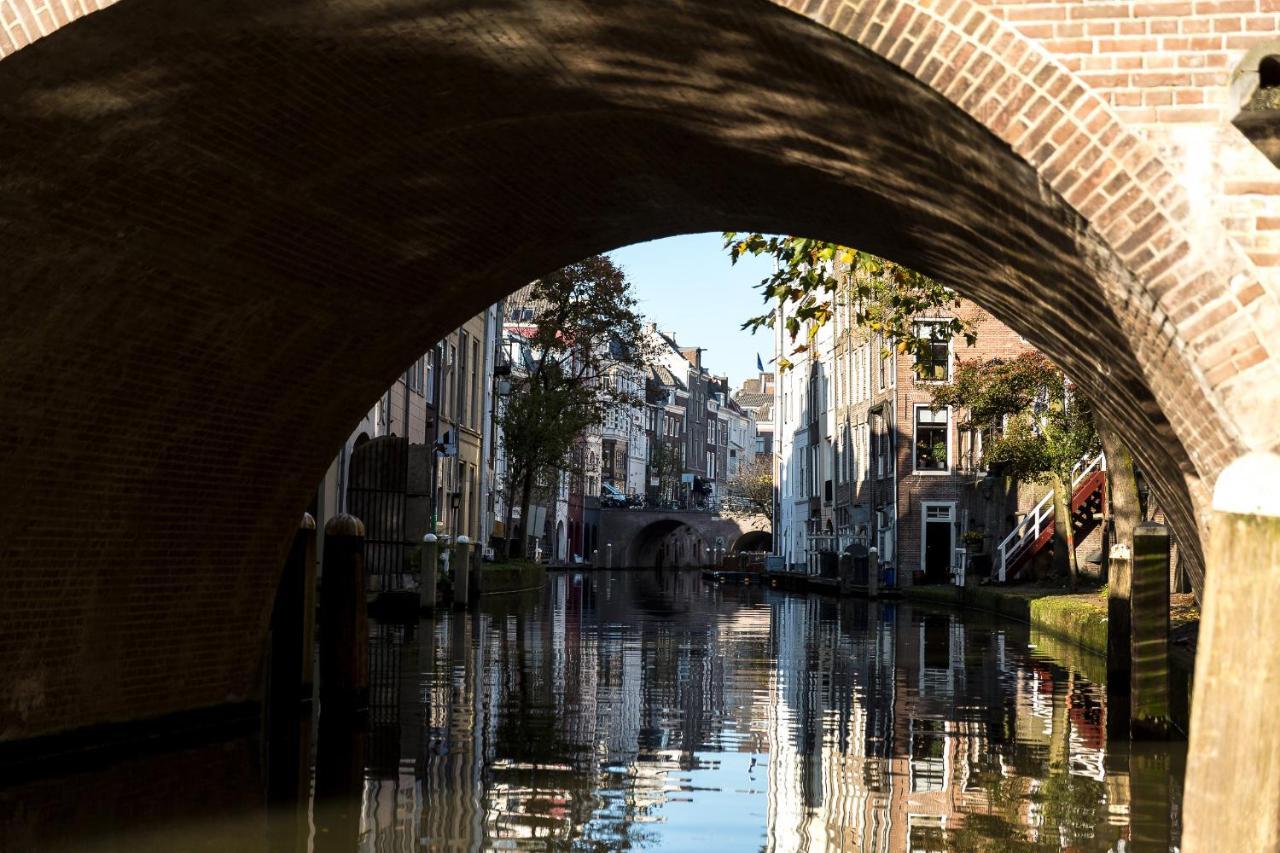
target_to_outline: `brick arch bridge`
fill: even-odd
[[[601,509],[600,515],[599,547],[612,544],[614,548],[613,565],[629,567],[652,567],[657,565],[657,552],[667,537],[684,529],[703,548],[715,548],[720,542],[724,553],[735,553],[756,546],[761,540],[760,533],[770,541],[772,522],[764,515],[731,513],[715,514],[706,512],[623,509]],[[689,558],[682,565],[705,565],[706,558]]]
[[[1197,559],[1216,475],[1243,451],[1280,445],[1280,238],[1280,180],[1230,126],[1229,66],[1256,37],[1237,9],[1204,31],[1176,3],[1118,4],[1109,20],[1096,4],[901,0],[740,0],[404,0],[400,2],[0,0],[0,475],[0,741],[252,699],[281,558],[310,492],[353,423],[404,365],[468,315],[541,273],[589,253],[667,235],[729,228],[801,233],[855,244],[942,278],[982,304],[1066,367],[1134,448],[1188,553]]]

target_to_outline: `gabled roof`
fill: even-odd
[[[685,383],[674,375],[670,370],[663,365],[659,364],[650,365],[650,377],[663,386],[673,387],[679,390],[686,390]]]

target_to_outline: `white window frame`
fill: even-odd
[[[912,473],[921,476],[943,476],[952,474],[954,470],[954,465],[952,441],[953,425],[952,406],[945,407],[947,419],[946,428],[946,443],[947,465],[943,470],[919,469],[917,465],[917,456],[918,410],[923,409],[938,411],[928,404],[915,403],[912,408],[912,434],[911,455]]]
[[[917,385],[939,385],[948,383],[954,375],[954,363],[955,353],[954,342],[952,338],[948,338],[946,342],[947,346],[947,363],[946,378],[941,380],[935,379],[923,379],[914,369],[914,363],[911,369]],[[917,327],[931,325],[935,326],[944,323],[948,323],[954,318],[948,317],[931,317],[914,320],[914,325],[917,336],[921,336]]]

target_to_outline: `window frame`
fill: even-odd
[[[918,475],[927,476],[950,475],[954,470],[953,451],[951,437],[953,419],[952,414],[952,407],[948,406],[937,409],[926,403],[914,403],[912,410],[912,443],[911,447],[912,473]],[[920,423],[918,414],[921,409],[937,412],[945,412],[946,420],[944,427],[946,454],[945,466],[941,468],[920,468],[919,463],[918,447],[919,443],[919,429]]]
[[[947,348],[947,356],[945,366],[945,375],[941,378],[924,378],[914,368],[920,364],[920,360],[917,355],[913,369],[913,374],[917,384],[933,385],[944,384],[951,380],[954,370],[954,353],[953,338],[949,337],[944,340]],[[935,327],[949,322],[954,318],[944,317],[926,318],[914,320],[913,329],[917,337],[924,337],[920,330],[924,326]],[[936,340],[931,333],[928,338],[934,345],[944,342]],[[930,364],[936,365],[937,359],[931,356]]]

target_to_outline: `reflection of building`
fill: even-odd
[[[1102,789],[1101,719],[1091,689],[1081,692],[1072,673],[1032,660],[1014,660],[1006,651],[1003,633],[963,625],[958,617],[854,601],[844,606],[839,634],[824,634],[812,601],[788,598],[775,606],[772,632],[777,669],[769,690],[770,777],[767,850],[837,849],[874,851],[986,849],[1002,840],[1042,843],[1116,836],[1119,830],[1109,824]],[[1073,813],[1081,801],[1096,803],[1094,813]],[[882,615],[897,612],[897,623],[882,621]],[[970,815],[981,815],[982,821],[970,826]]]

